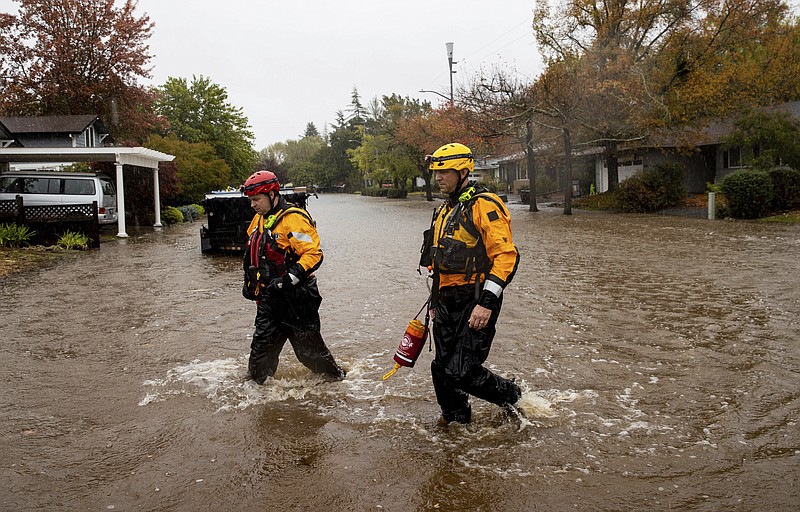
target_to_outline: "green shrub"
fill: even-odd
[[[60,236],[56,244],[58,247],[69,250],[87,250],[89,246],[89,237],[82,233],[78,233],[70,231],[67,231]]]
[[[773,189],[772,182],[768,173],[763,171],[745,170],[740,170],[727,175],[723,180],[720,187],[726,199],[730,215],[735,218],[758,218],[769,212],[773,201]]]
[[[388,188],[386,197],[395,199],[406,198],[407,196],[407,190],[405,189],[392,188]]]
[[[0,247],[19,247],[30,244],[30,240],[36,235],[36,231],[30,229],[28,226],[24,225],[19,226],[15,223],[10,223],[8,224],[0,224]]]
[[[536,190],[537,194],[546,194],[550,193],[555,192],[557,187],[554,179],[546,174],[540,173],[536,175],[535,182]]]
[[[183,213],[178,209],[174,207],[168,206],[161,211],[161,217],[163,222],[168,225],[172,224],[176,224],[184,222]]]
[[[198,218],[198,212],[192,207],[187,205],[185,206],[181,206],[177,208],[181,213],[183,217],[183,222],[192,222]]]
[[[387,197],[389,188],[377,186],[369,187],[365,188],[362,195],[374,197]]]
[[[772,184],[773,192],[773,198],[772,207],[773,211],[790,210],[800,207],[800,171],[786,166],[772,168],[768,172]]]
[[[479,184],[487,188],[491,192],[495,193],[502,192],[506,192],[508,187],[505,182],[495,180],[493,176],[492,177],[486,176],[483,180],[479,181]]]
[[[620,183],[619,187],[616,192],[617,206],[622,212],[652,212],[680,204],[686,193],[683,183],[684,169],[678,164],[667,163],[658,165],[652,168],[646,168]]]
[[[621,211],[631,213],[642,213],[654,211],[658,209],[655,205],[659,202],[658,192],[648,187],[637,174],[620,183],[616,196],[617,201],[616,205]]]
[[[537,196],[551,194],[557,192],[555,180],[546,174],[537,174],[535,181],[536,192]],[[528,185],[529,181],[526,180],[523,185],[519,190],[519,192],[529,192],[530,190]]]
[[[206,214],[205,213],[204,207],[198,204],[191,204],[189,206],[196,210],[197,214],[197,218]]]
[[[617,199],[613,192],[604,192],[598,194],[598,193],[585,197],[577,198],[572,201],[572,205],[576,208],[594,211],[612,211],[617,209]]]

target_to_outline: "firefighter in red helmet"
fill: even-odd
[[[257,384],[262,384],[275,373],[282,348],[288,339],[299,361],[314,372],[334,380],[342,380],[346,373],[335,361],[320,333],[320,319],[318,311],[321,301],[314,272],[321,264],[323,257],[314,221],[306,211],[287,202],[281,194],[278,178],[271,171],[258,171],[250,176],[241,187],[256,213],[248,229],[249,239],[243,262],[245,270],[243,296],[258,303],[247,373]]]

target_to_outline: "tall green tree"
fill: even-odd
[[[404,189],[408,180],[417,176],[426,176],[421,168],[424,158],[425,150],[411,140],[401,136],[401,127],[406,120],[430,111],[430,103],[393,94],[372,101],[366,130],[360,146],[349,151],[352,161],[365,176],[376,181],[391,181]]]
[[[137,3],[133,0],[124,0],[118,8],[113,0],[15,0],[20,4],[17,16],[0,14],[0,112],[7,116],[96,114],[101,116],[118,142],[140,143],[153,130],[161,125],[152,110],[153,94],[137,81],[151,77],[149,65],[151,59],[148,43],[154,25],[147,15],[136,16],[134,12]]]
[[[162,131],[162,135],[194,143],[205,142],[214,147],[218,156],[224,160],[230,168],[232,181],[237,184],[242,182],[251,174],[259,157],[253,148],[254,136],[250,129],[249,122],[240,107],[235,107],[228,102],[228,94],[224,87],[214,83],[207,77],[193,77],[190,84],[185,78],[168,78],[165,84],[156,89],[157,97],[154,110],[169,121],[169,127]]]
[[[287,179],[295,185],[300,186],[308,186],[321,185],[322,169],[319,164],[318,155],[321,149],[325,147],[323,139],[319,136],[307,136],[297,140],[288,140],[283,145],[283,163],[287,172]]]
[[[317,128],[313,122],[309,122],[306,127],[306,129],[303,136],[305,137],[312,136],[320,136],[319,132]]]
[[[413,158],[414,154],[388,134],[372,135],[367,134],[360,146],[350,151],[351,159],[358,169],[368,178],[378,182],[385,182],[390,181],[400,188],[405,188],[407,180],[418,175],[418,166]]]
[[[289,182],[287,165],[285,163],[286,143],[274,143],[259,152],[258,161],[255,168],[268,170],[274,173],[282,184]]]
[[[356,89],[354,87],[349,108],[345,111],[337,111],[335,123],[331,125],[327,146],[323,148],[318,156],[318,162],[321,170],[324,170],[324,175],[320,175],[320,184],[326,187],[339,186],[343,185],[352,190],[363,186],[363,176],[351,161],[348,151],[357,147],[362,143],[364,135],[369,129],[369,120]]]
[[[229,183],[231,171],[227,163],[218,156],[213,146],[205,142],[189,142],[173,137],[162,137],[154,134],[147,143],[149,148],[175,155],[173,163],[178,180],[177,191],[167,196],[165,202],[172,205],[199,204],[204,198],[205,194],[211,191],[225,188]]]

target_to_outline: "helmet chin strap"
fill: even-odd
[[[464,183],[469,178],[469,172],[462,177],[459,169],[458,174],[459,172],[459,179],[453,192],[449,195],[450,201],[454,206],[458,201],[459,197],[461,194],[461,190]]]
[[[277,209],[280,203],[280,192],[275,190],[270,191],[268,196],[270,200],[270,204],[271,206],[266,216],[273,214]]]

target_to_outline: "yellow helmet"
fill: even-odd
[[[459,143],[450,143],[442,146],[433,153],[429,160],[429,170],[433,171],[442,170],[451,170],[459,171],[463,169],[468,169],[470,173],[474,171],[474,158],[472,153],[468,147]]]

